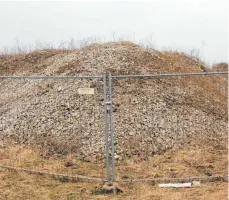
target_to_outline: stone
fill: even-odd
[[[121,193],[124,191],[122,190],[121,190],[118,184],[114,182],[111,182],[104,184],[102,188],[103,193],[113,193],[114,194]]]

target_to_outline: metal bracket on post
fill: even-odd
[[[106,105],[110,105],[112,103],[109,101],[105,102],[103,102],[103,106],[105,103]]]

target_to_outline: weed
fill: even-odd
[[[62,183],[68,183],[70,181],[68,177],[64,176],[62,178],[61,176],[58,180]]]

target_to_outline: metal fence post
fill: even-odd
[[[103,81],[104,97],[104,117],[105,133],[105,143],[106,159],[106,178],[107,182],[110,182],[110,169],[109,158],[109,154],[108,137],[108,131],[107,114],[107,101],[106,84],[106,75],[104,75],[103,77]]]
[[[110,126],[111,142],[111,146],[112,162],[112,181],[115,181],[116,180],[115,171],[115,164],[114,149],[114,135],[113,120],[113,113],[112,104],[113,106],[112,99],[112,78],[110,72],[109,75],[109,88],[110,104]]]

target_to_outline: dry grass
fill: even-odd
[[[227,200],[227,190],[228,184],[224,182],[216,183],[202,183],[200,187],[186,188],[162,188],[158,188],[158,186],[147,183],[140,183],[120,185],[124,192],[117,195],[112,195],[96,194],[96,189],[102,188],[102,184],[81,182],[71,183],[72,182],[65,183],[46,177],[37,176],[14,172],[6,170],[0,170],[0,176],[1,180],[0,185],[0,199],[5,200],[5,199],[10,200],[50,200],[64,200],[93,199],[97,200],[102,199],[127,199],[132,200],[136,199],[149,200],[153,199],[158,200],[168,200],[166,199],[175,200],[185,199],[188,200],[216,200],[214,199]]]
[[[4,169],[0,169],[0,199],[12,199],[24,200],[47,199],[63,200],[86,199],[150,199],[162,200],[167,199],[175,200],[182,199],[192,200],[199,199],[204,200],[227,199],[227,183],[223,182],[213,183],[202,183],[200,187],[186,188],[169,188],[165,189],[159,188],[157,184],[147,183],[121,183],[120,186],[124,192],[117,195],[108,195],[99,193],[103,183],[72,182],[62,179],[56,179],[45,176],[30,175],[23,172],[18,172]],[[227,149],[209,144],[207,147],[201,147],[196,144],[195,146],[191,145],[184,149],[169,151],[161,155],[155,156],[144,161],[139,157],[134,157],[118,164],[118,178],[124,178],[172,177],[203,176],[215,175],[213,176],[227,174]],[[62,157],[48,154],[45,150],[39,147],[28,147],[17,145],[0,148],[0,154],[1,164],[7,164],[16,167],[22,167],[34,170],[63,173],[71,175],[77,174],[86,175],[93,177],[105,177],[105,172],[104,163],[89,161],[91,162],[84,162],[77,159],[72,155]],[[69,166],[65,164],[69,162],[73,164]]]
[[[52,173],[56,173],[70,175],[76,175],[74,174],[85,176],[104,178],[105,176],[105,166],[101,163],[92,163],[89,159],[87,163],[75,158],[74,156],[70,154],[66,156],[54,155],[50,156],[48,152],[43,149],[39,147],[27,147],[20,145],[15,145],[10,147],[0,149],[0,154],[1,164],[11,166],[17,168],[23,168],[35,171],[42,171]]]
[[[147,158],[139,156],[134,156],[130,158],[119,164],[118,169],[118,178],[124,179],[125,178],[163,178],[167,177],[174,178],[184,177],[207,176],[219,176],[228,173],[228,153],[227,144],[225,144],[221,141],[212,141],[206,138],[198,138],[196,135],[196,138],[191,140],[185,144],[179,149],[170,150],[160,155],[156,155],[152,157]]]

